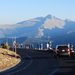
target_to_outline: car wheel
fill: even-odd
[[[56,55],[56,54],[54,53],[53,55],[55,59]]]
[[[55,59],[55,54],[54,57]]]
[[[55,57],[58,58],[58,56]]]

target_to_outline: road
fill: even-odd
[[[58,58],[58,60],[60,63],[60,65],[59,70],[53,75],[75,75],[75,53],[71,53],[71,57],[70,58],[66,57],[62,57]]]
[[[8,70],[0,73],[0,75],[66,75],[67,74],[72,75],[70,74],[75,75],[75,70],[74,72],[75,66],[75,54],[71,54],[71,58],[65,57],[61,57],[57,59],[53,57],[53,51],[46,51],[32,50],[28,50],[21,48],[17,48],[17,52],[20,56],[21,54],[22,61],[16,66],[15,67]]]

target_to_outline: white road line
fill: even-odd
[[[17,66],[13,67],[6,71],[4,72],[8,72],[15,69],[16,68],[22,65],[25,61],[25,59],[22,63],[21,61]]]
[[[0,72],[1,73],[9,72],[9,71],[13,70],[18,67],[22,65],[25,61],[26,60],[23,61],[18,63],[17,66],[12,67],[4,71]],[[22,57],[21,56],[21,58],[22,58]]]
[[[7,75],[13,74],[14,73],[19,72],[25,69],[29,66],[30,66],[33,61],[33,60],[30,56],[25,54],[27,56],[31,59],[30,63],[25,67],[19,70],[6,74]]]
[[[6,69],[8,70],[3,70],[5,71],[0,72],[0,74],[3,73],[8,72],[15,69],[16,68],[22,65],[25,61],[26,60],[22,61],[21,61],[16,65],[12,67]],[[22,58],[22,57],[21,56],[21,58]]]
[[[57,71],[59,67],[59,60],[58,63],[57,61],[58,65],[56,69],[49,74],[47,75],[53,75],[56,71],[57,73]],[[50,59],[53,58],[53,62],[55,62],[56,64],[56,62],[53,56],[49,55],[48,59],[49,58]],[[54,68],[55,67],[55,63],[52,68],[50,70]],[[47,55],[46,54],[46,56],[47,56]],[[50,57],[51,57],[52,58],[50,58]]]
[[[57,72],[60,65],[59,61],[58,60],[58,65],[56,69],[49,74],[49,75],[53,75],[56,71]],[[54,56],[51,56],[50,54],[51,59],[52,57],[55,62]],[[56,66],[54,65],[52,68],[54,68]],[[36,51],[36,53],[37,53],[37,52]]]
[[[29,55],[23,54],[27,56],[31,59],[31,62],[25,67],[19,70],[6,74],[7,75],[13,74],[17,72],[21,71],[25,69],[29,66],[30,66],[33,61],[33,60]],[[59,66],[59,61],[58,63],[58,67],[53,71],[48,75],[52,75],[58,70]],[[52,68],[54,68],[56,66],[54,65]],[[49,56],[52,57],[53,59],[53,56]],[[55,59],[54,60],[55,62]]]

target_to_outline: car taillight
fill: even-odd
[[[60,49],[57,49],[58,52]]]
[[[57,52],[57,54],[58,54],[58,53]]]
[[[65,49],[69,51],[70,49],[69,48]]]

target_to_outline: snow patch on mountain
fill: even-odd
[[[75,32],[75,31],[69,31],[65,34],[69,34]]]
[[[3,30],[8,29],[14,29],[18,27],[20,25],[17,24],[13,24],[15,25],[0,25],[0,29],[5,29]]]
[[[35,19],[31,19],[28,21],[40,21],[42,20]]]
[[[23,34],[21,34],[21,36],[25,36],[27,34],[25,33]]]
[[[21,27],[25,27],[32,26],[36,24],[36,21],[42,21],[40,20],[35,19],[31,19],[27,21],[21,25]]]
[[[21,27],[25,27],[32,26],[36,24],[36,22],[32,22],[28,21],[26,22],[22,25],[21,26]]]
[[[32,26],[36,24],[36,21],[42,21],[40,20],[35,19],[31,19],[27,21],[26,20],[23,24],[19,24],[7,25],[0,25],[0,29],[5,29],[3,30],[8,29],[13,29],[17,28],[26,27]]]
[[[3,33],[1,30],[0,33]]]
[[[38,28],[38,32],[39,31],[36,35],[35,38],[42,38],[40,37],[44,36],[43,30],[45,29],[42,29]]]
[[[44,26],[45,29],[50,29],[55,28],[55,26],[62,29],[65,24],[65,22],[57,19],[51,18],[53,19],[48,19],[48,17],[42,26]]]
[[[23,24],[19,24],[9,25],[0,25],[0,29],[5,29],[3,30],[8,29],[12,29],[24,27],[32,26],[36,24],[36,22],[32,22],[28,21]]]

